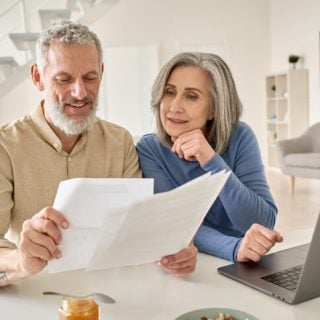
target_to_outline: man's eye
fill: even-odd
[[[98,80],[97,79],[97,77],[86,77],[85,80],[91,82]]]
[[[99,75],[95,72],[91,72],[83,76],[83,80],[89,82],[93,82],[98,80],[99,79]]]
[[[57,82],[62,83],[63,84],[68,83],[72,80],[68,78],[57,78],[57,80],[56,78]]]

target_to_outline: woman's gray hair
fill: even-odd
[[[231,72],[229,68],[222,58],[217,55],[209,53],[191,52],[184,52],[175,56],[163,66],[153,84],[151,98],[151,105],[156,117],[157,134],[161,142],[165,145],[172,145],[171,137],[166,132],[161,122],[160,113],[160,105],[167,81],[173,69],[179,66],[193,66],[201,68],[208,73],[210,79],[209,90],[211,98],[211,111],[215,118],[207,123],[208,133],[206,137],[210,144],[214,146],[215,152],[220,154],[224,152],[228,146],[233,129],[238,122],[242,112],[242,107]]]
[[[43,67],[46,60],[48,51],[51,43],[54,41],[64,44],[75,44],[88,45],[93,44],[96,46],[98,55],[99,63],[102,63],[103,56],[102,51],[101,43],[99,39],[95,33],[91,31],[88,27],[82,24],[76,22],[65,20],[57,20],[51,24],[40,34],[36,46],[37,65],[41,68]]]

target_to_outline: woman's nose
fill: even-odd
[[[175,112],[179,112],[183,111],[183,105],[180,97],[176,96],[171,102],[170,109],[170,111]]]

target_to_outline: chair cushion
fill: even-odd
[[[284,161],[287,166],[293,166],[309,168],[313,168],[320,169],[320,153],[291,153],[293,154],[289,154],[284,157]]]

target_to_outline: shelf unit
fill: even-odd
[[[277,141],[290,138],[295,137],[303,133],[309,125],[308,72],[306,69],[292,69],[282,73],[274,74],[266,76],[266,97],[267,119],[267,142],[268,166],[277,166],[276,143]]]

